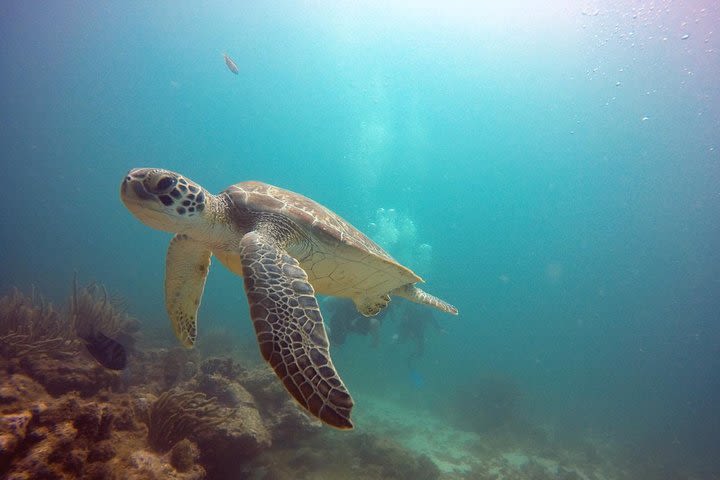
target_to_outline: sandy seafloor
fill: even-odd
[[[432,412],[403,408],[397,405],[379,400],[369,404],[365,423],[370,431],[394,439],[411,451],[428,456],[441,472],[441,478],[449,480],[473,478],[495,478],[499,479],[531,478],[588,479],[605,480],[624,477],[623,472],[598,453],[594,459],[588,459],[582,452],[565,449],[538,446],[528,445],[531,439],[518,438],[515,444],[506,432],[491,432],[480,434],[461,430],[434,416]]]

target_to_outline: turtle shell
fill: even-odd
[[[423,281],[411,270],[401,265],[382,248],[340,216],[316,202],[300,194],[261,182],[252,181],[235,184],[223,192],[230,203],[231,216],[241,231],[245,231],[261,216],[272,222],[285,222],[289,220],[295,230],[301,232],[300,240],[291,242],[285,247],[300,263],[318,293],[354,297],[365,297],[385,294],[402,285]]]

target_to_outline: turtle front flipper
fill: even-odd
[[[192,347],[195,343],[197,332],[197,313],[203,293],[210,263],[211,252],[203,245],[194,241],[185,235],[178,234],[171,240],[166,259],[165,292],[166,308],[177,337],[185,347]]]
[[[353,428],[350,418],[353,401],[336,371],[329,354],[329,345],[320,310],[306,273],[299,265],[296,259],[289,255],[266,234],[252,231],[243,236],[240,246],[245,287],[250,307],[250,311],[262,355],[271,366],[286,388],[299,403],[311,413],[329,425],[342,429]]]

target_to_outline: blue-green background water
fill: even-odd
[[[177,170],[215,193],[236,182],[255,179],[300,192],[321,202],[386,244],[391,253],[429,280],[426,289],[458,306],[461,317],[437,316],[446,333],[428,331],[427,350],[418,365],[422,382],[407,374],[405,346],[392,344],[393,324],[383,325],[383,344],[376,350],[361,338],[331,351],[360,408],[364,394],[434,405],[474,374],[502,374],[518,383],[532,418],[580,432],[598,431],[636,448],[640,456],[660,455],[703,472],[719,472],[716,456],[720,445],[720,215],[720,6],[711,2],[502,2],[392,2],[157,2],[1,2],[0,7],[0,147],[2,190],[0,243],[1,289],[36,286],[53,300],[65,297],[74,270],[84,279],[98,279],[128,299],[129,309],[146,323],[166,327],[162,291],[167,234],[148,229],[129,214],[119,200],[119,184],[128,169],[143,165]],[[253,336],[241,281],[215,262],[203,300],[200,330],[224,324],[250,340]],[[413,253],[419,244],[431,245],[431,260],[419,262]],[[241,72],[236,77],[223,65],[223,51],[235,59]]]

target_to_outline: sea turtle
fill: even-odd
[[[315,293],[352,298],[360,314],[372,316],[387,306],[392,294],[457,315],[457,308],[415,287],[422,278],[397,262],[379,246],[339,216],[316,202],[299,194],[257,181],[238,183],[215,196],[181,174],[157,168],[139,168],[129,171],[121,183],[121,198],[126,206],[140,221],[153,228],[174,233],[167,253],[165,279],[166,307],[177,337],[187,348],[194,345],[197,332],[197,315],[212,254],[232,272],[242,276],[261,353],[291,394],[303,407],[329,425],[342,429],[352,428],[350,417],[353,401],[336,371],[329,354],[329,344]]]

